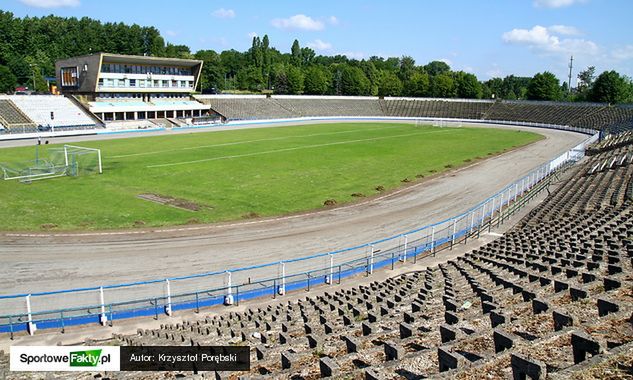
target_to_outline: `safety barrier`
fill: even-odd
[[[260,265],[172,278],[122,284],[26,294],[0,296],[0,332],[12,333],[27,330],[32,335],[36,329],[59,328],[63,330],[66,326],[91,323],[112,324],[114,320],[145,316],[172,315],[174,311],[187,309],[199,311],[201,307],[236,304],[241,301],[264,296],[278,297],[289,291],[338,282],[347,277],[363,273],[369,276],[376,270],[388,266],[402,265],[436,253],[472,238],[478,237],[481,231],[503,221],[519,210],[536,194],[544,189],[552,178],[552,174],[582,158],[587,145],[597,141],[597,133],[577,146],[537,168],[460,215],[390,237],[341,250]]]

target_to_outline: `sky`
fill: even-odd
[[[475,73],[480,80],[509,75],[532,76],[538,72],[551,71],[562,81],[567,79],[570,56],[574,56],[572,85],[576,86],[577,72],[594,65],[597,73],[607,70],[614,70],[633,78],[633,0],[390,0],[386,1],[370,0],[239,0],[151,0],[0,0],[0,9],[12,12],[18,17],[50,15],[82,17],[86,16],[108,22],[136,23],[145,26],[155,26],[169,43],[189,45],[193,52],[201,49],[246,51],[250,46],[253,36],[268,34],[272,46],[283,52],[289,52],[294,39],[323,55],[344,54],[351,58],[363,59],[373,56],[391,57],[412,56],[419,66],[435,60],[446,61],[452,69]]]

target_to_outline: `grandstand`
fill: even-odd
[[[378,103],[373,98],[365,97],[347,97],[325,96],[311,96],[307,97],[287,96],[273,96],[272,101],[278,104],[285,109],[289,110],[297,117],[339,116],[343,117],[348,116],[355,117],[366,116],[370,117],[375,116],[385,116]]]
[[[216,373],[216,378],[270,376],[274,378],[295,378],[343,377],[372,379],[419,378],[442,375],[446,378],[563,378],[587,371],[600,375],[623,373],[617,363],[630,359],[633,346],[631,279],[633,248],[629,233],[633,227],[631,203],[633,187],[633,145],[628,145],[602,151],[567,171],[560,187],[517,225],[498,239],[446,263],[380,281],[286,302],[274,303],[240,312],[228,312],[191,322],[161,325],[157,330],[139,329],[135,335],[114,335],[116,343],[128,345],[251,345],[251,373]],[[601,170],[592,170],[598,164]]]
[[[388,98],[380,102],[385,116],[412,117],[447,118],[482,120],[487,112],[494,103],[491,101],[476,101],[445,99],[426,99],[404,98]]]
[[[62,96],[50,95],[24,96],[20,95],[15,95],[8,98],[27,116],[37,125],[47,127],[49,126],[58,130],[65,129],[76,129],[83,128],[88,129],[97,127],[95,121],[82,110],[68,99]]]
[[[92,92],[84,93],[79,84],[76,90],[65,88],[68,98],[56,96],[5,96],[1,105],[0,122],[10,133],[33,132],[38,125],[55,127],[61,129],[94,128],[102,124],[113,129],[134,127],[145,128],[149,125],[155,126],[178,127],[187,125],[246,120],[268,120],[310,117],[393,117],[437,119],[450,119],[547,125],[558,125],[607,131],[617,133],[633,126],[633,107],[591,103],[576,103],[447,99],[352,97],[330,96],[238,95],[191,95],[191,87],[139,87],[141,82],[132,86],[129,78],[121,86],[111,88],[96,82]],[[108,73],[102,75],[127,77],[132,74]],[[169,76],[152,74],[151,78]],[[50,117],[51,110],[56,115],[53,121]],[[125,58],[142,61],[142,57]],[[155,79],[144,81],[148,86]],[[146,74],[134,74],[140,78]],[[195,78],[184,74],[183,78]]]
[[[210,106],[212,111],[222,116],[225,121],[242,120],[259,120],[310,117],[394,117],[452,119],[549,125],[559,125],[600,130],[633,124],[633,109],[623,106],[612,106],[594,103],[575,103],[447,99],[403,98],[347,97],[325,96],[274,96],[269,97],[262,95],[196,95],[197,100]]]
[[[23,112],[15,104],[10,98],[4,96],[0,98],[0,126],[9,133],[22,133],[36,131],[36,124]]]

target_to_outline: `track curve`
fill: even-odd
[[[586,139],[585,135],[562,131],[511,126],[485,125],[494,128],[528,129],[544,135],[545,139],[530,145],[401,189],[383,196],[345,207],[277,218],[221,224],[135,231],[122,231],[68,234],[0,234],[0,294],[26,293],[89,286],[95,286],[186,275],[258,264],[299,257],[343,248],[398,234],[461,213],[526,173]]]

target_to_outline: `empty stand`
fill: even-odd
[[[4,127],[8,133],[19,133],[36,131],[36,124],[31,120],[8,98],[0,98],[0,125]]]
[[[516,226],[498,239],[447,263],[381,281],[293,301],[270,304],[240,312],[231,311],[198,321],[164,325],[156,330],[140,330],[134,335],[115,335],[119,343],[130,345],[250,345],[253,369],[248,374],[217,373],[215,378],[271,376],[275,378],[316,378],[329,376],[374,379],[417,378],[440,376],[447,378],[522,378],[543,379],[547,376],[561,378],[592,366],[609,365],[607,351],[629,352],[633,344],[632,295],[633,243],[630,239],[633,222],[632,196],[633,164],[629,159],[613,165],[601,165],[632,151],[630,145],[604,149],[566,172],[566,181]],[[591,170],[600,163],[600,170]]]
[[[56,128],[96,128],[95,122],[81,109],[68,99],[62,96],[48,95],[22,96],[17,95],[10,97],[11,101],[26,115],[38,125],[49,126]],[[52,111],[54,118],[50,119]]]
[[[492,101],[461,101],[442,99],[387,99],[379,101],[386,116],[409,117],[451,118],[481,120],[492,105]]]

